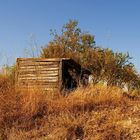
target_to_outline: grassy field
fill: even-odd
[[[41,91],[34,89],[29,92],[24,92],[15,90],[9,83],[8,78],[0,76],[0,140],[140,140],[140,101],[139,97],[133,97],[129,96],[123,92],[120,88],[114,87],[106,87],[99,85],[89,87],[85,88],[79,88],[70,94],[65,97],[61,96],[60,93],[53,92],[43,93]]]

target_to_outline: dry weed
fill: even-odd
[[[121,139],[130,140],[140,140],[140,117],[140,105],[139,107],[140,99],[132,99],[124,96],[123,92],[120,88],[114,87],[95,86],[84,88],[80,88],[74,91],[66,97],[61,96],[59,93],[44,93],[40,90],[34,89],[31,91],[20,91],[10,87],[6,79],[3,78],[0,82],[0,101],[0,135],[2,140],[67,140],[117,140]]]

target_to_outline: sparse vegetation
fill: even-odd
[[[107,87],[99,85],[85,88],[80,88],[74,91],[66,97],[62,97],[60,94],[50,93],[43,94],[42,92],[35,89],[29,92],[16,91],[13,87],[9,87],[8,82],[1,78],[1,82],[0,99],[0,135],[2,140],[26,140],[30,139],[35,140],[74,140],[78,139],[89,140],[116,140],[122,139],[129,140],[138,140],[140,137],[140,117],[139,119],[140,111],[140,100],[138,96],[135,96],[135,98],[125,95],[121,89],[117,87]]]

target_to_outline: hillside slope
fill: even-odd
[[[5,88],[4,81],[0,88],[0,127],[1,139],[4,140],[54,140],[120,140],[140,140],[140,98],[132,98],[124,94],[120,88],[114,87],[110,87],[96,86],[84,88],[80,88],[65,97],[62,96],[57,93],[51,93],[43,94],[41,91],[35,90],[27,92],[16,91],[10,87]]]

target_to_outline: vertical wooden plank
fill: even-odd
[[[18,85],[18,75],[19,63],[17,58],[16,62],[16,66],[15,79],[15,89]]]
[[[59,66],[59,90],[61,90],[62,86],[62,61],[64,60],[60,59]]]

